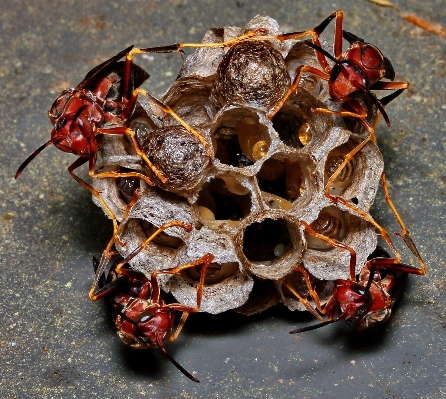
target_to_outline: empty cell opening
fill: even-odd
[[[266,203],[273,209],[284,209],[288,210],[291,206],[291,203],[305,194],[306,188],[301,167],[298,161],[284,161],[271,158],[264,162],[256,177],[259,187],[261,191],[278,197],[277,201],[268,198],[268,195],[264,195]]]
[[[200,192],[197,202],[198,208],[201,216],[204,221],[224,220],[235,221],[239,221],[250,213],[251,205],[251,199],[250,194],[244,194],[240,195],[228,190],[227,184],[223,178],[215,178]],[[228,187],[232,189],[232,186]]]
[[[310,227],[316,232],[337,241],[342,241],[346,236],[348,232],[348,228],[344,213],[339,209],[333,206],[331,206],[322,210],[316,220],[311,223]],[[328,242],[312,235],[307,231],[305,231],[305,236],[308,248],[323,251],[327,251],[336,248]]]
[[[160,246],[175,249],[179,248],[183,244],[183,240],[180,238],[169,234],[164,231],[156,236],[151,242]],[[145,220],[141,220],[140,223],[145,236],[148,238],[155,233],[159,229],[155,225]]]
[[[223,127],[217,131],[215,136],[217,149],[215,156],[221,163],[237,167],[244,167],[249,166],[254,164],[243,152],[240,147],[237,135],[234,129],[226,127]]]
[[[215,263],[211,263],[208,267],[206,271],[204,282],[206,286],[217,284],[239,273],[239,264],[236,262],[228,262],[223,264]],[[194,267],[183,270],[181,273],[182,276],[189,281],[197,283],[200,281],[202,269],[203,265],[199,265]]]
[[[292,249],[292,244],[289,230],[286,221],[282,219],[275,220],[267,218],[261,222],[254,222],[245,229],[243,243],[243,252],[248,260],[254,262],[273,262],[282,257]]]
[[[267,127],[259,122],[258,116],[252,111],[236,109],[229,111],[220,118],[216,128],[213,132],[213,144],[215,149],[215,156],[221,163],[237,167],[244,167],[249,166],[264,157],[267,153],[272,142],[269,137]]]

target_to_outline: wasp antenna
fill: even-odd
[[[15,179],[17,179],[30,162],[45,148],[50,145],[57,142],[62,140],[62,138],[58,137],[57,138],[53,138],[48,141],[45,143],[31,154],[21,165],[18,169],[15,175]]]
[[[349,42],[351,44],[355,43],[356,42],[365,43],[365,41],[361,38],[355,35],[350,32],[343,30],[342,33],[343,38]]]
[[[304,332],[320,328],[327,325],[331,324],[339,320],[337,319],[339,318],[332,320],[330,320],[317,324],[306,327],[296,329],[289,332],[289,334],[292,334]]]
[[[334,57],[329,53],[325,50],[319,46],[315,44],[309,40],[305,40],[304,43],[308,46],[323,54],[324,55],[332,61],[336,63],[337,64],[338,62],[335,57]]]
[[[162,351],[177,368],[187,377],[193,381],[199,383],[200,381],[185,369],[169,354],[162,344],[161,340],[159,336],[157,336],[157,344]]]
[[[388,127],[390,127],[390,121],[386,112],[380,101],[373,95],[370,95],[370,97],[372,100],[372,101],[377,107],[379,111],[382,115]]]

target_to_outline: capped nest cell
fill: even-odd
[[[306,268],[322,303],[331,295],[335,279],[349,279],[349,253],[309,234],[304,227],[303,222],[319,233],[337,240],[354,249],[357,254],[357,274],[378,243],[373,226],[350,207],[327,197],[324,192],[326,183],[348,153],[364,139],[366,133],[356,121],[346,121],[340,116],[312,111],[316,108],[339,109],[339,104],[331,103],[326,81],[310,74],[304,76],[297,91],[291,94],[280,110],[271,118],[270,113],[287,93],[300,65],[319,66],[314,50],[297,40],[272,41],[248,40],[223,48],[200,48],[186,58],[178,77],[160,100],[169,107],[208,142],[212,151],[208,153],[202,143],[172,116],[163,112],[142,96],[135,112],[127,124],[136,134],[138,142],[148,158],[170,179],[166,182],[161,181],[135,152],[131,142],[123,135],[105,136],[101,150],[101,170],[134,171],[148,176],[156,185],[151,187],[137,177],[94,179],[93,184],[120,223],[119,234],[121,243],[116,242],[116,247],[122,256],[127,256],[163,224],[176,220],[193,225],[190,233],[179,227],[167,229],[131,260],[131,265],[149,276],[151,272],[191,262],[211,252],[215,257],[206,274],[200,312],[219,313],[233,308],[243,314],[254,314],[280,302],[292,309],[306,310],[279,280],[284,280],[303,296],[309,295],[302,275],[294,270],[297,265]],[[367,214],[376,194],[384,163],[377,147],[371,140],[347,165],[331,185],[331,197],[340,196]],[[194,307],[201,268],[197,266],[175,275],[159,275],[162,289],[173,294],[177,301]],[[266,16],[257,16],[243,28],[229,27],[209,29],[202,42],[222,42],[259,28],[266,29],[272,35],[282,33],[276,21]],[[372,104],[363,103],[372,114],[376,113]]]

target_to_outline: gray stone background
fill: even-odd
[[[0,89],[1,173],[0,202],[1,304],[0,321],[1,398],[59,398],[63,397],[142,398],[272,398],[287,397],[310,398],[446,398],[445,341],[445,198],[446,172],[444,160],[445,134],[445,37],[426,32],[401,18],[403,11],[446,26],[445,0],[394,0],[401,9],[385,8],[365,0],[307,1],[142,1],[73,1],[19,0],[2,3],[0,18]],[[199,41],[207,28],[230,25],[244,26],[255,14],[266,13],[277,20],[285,32],[312,28],[337,9],[345,10],[344,28],[377,45],[394,64],[398,80],[409,80],[412,86],[387,108],[392,122],[391,130],[382,123],[377,130],[391,192],[429,268],[427,277],[412,277],[389,322],[371,331],[357,333],[342,323],[299,335],[288,335],[288,330],[315,322],[311,317],[293,313],[280,306],[250,318],[230,312],[216,316],[201,314],[191,316],[180,338],[168,347],[171,354],[202,381],[198,385],[185,378],[158,350],[134,351],[121,344],[104,303],[89,301],[87,294],[93,275],[90,257],[99,255],[111,235],[111,223],[92,202],[89,195],[69,175],[66,169],[76,158],[51,147],[34,160],[17,182],[12,177],[23,160],[49,138],[51,126],[46,113],[61,89],[75,86],[91,68],[131,44],[143,47],[186,41]],[[176,77],[182,59],[174,53],[136,60],[153,75],[145,87],[159,97]],[[372,209],[373,216],[392,231],[399,229],[381,196]],[[325,38],[332,41],[332,24]],[[86,167],[79,173],[86,178]]]

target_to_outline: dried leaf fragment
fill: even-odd
[[[429,22],[425,20],[419,18],[411,14],[404,14],[404,19],[408,20],[407,21],[412,23],[421,28],[430,32],[441,36],[446,37],[446,28],[440,24],[432,24]]]
[[[402,17],[409,22],[427,31],[441,36],[446,37],[446,28],[440,24],[433,24],[423,19],[417,17],[411,14],[401,13]],[[386,7],[391,7],[400,10],[400,8],[395,5],[387,0],[369,0],[370,2]]]
[[[392,7],[398,9],[398,7],[389,1],[387,0],[369,0],[370,2],[375,3],[381,6],[388,7]]]

